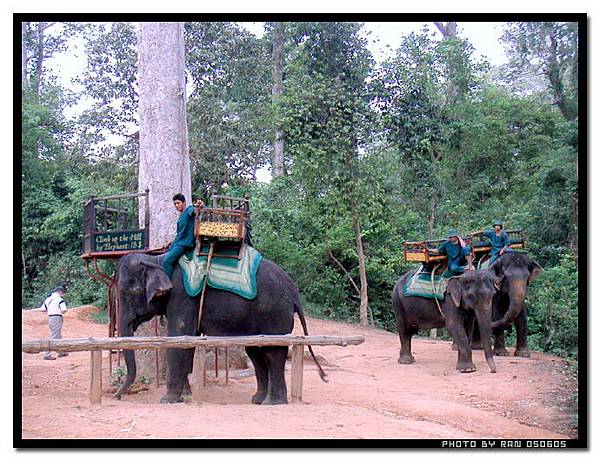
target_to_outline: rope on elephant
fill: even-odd
[[[441,263],[437,263],[431,271],[431,284],[432,294],[434,295],[433,298],[435,301],[439,311],[443,319],[445,320],[445,317],[443,313],[439,302],[436,296],[435,295],[435,286],[434,279],[436,270],[437,270]]]

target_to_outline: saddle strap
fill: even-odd
[[[211,264],[214,250],[216,241],[212,240],[210,246],[209,253],[207,259],[207,264],[206,275],[204,279],[204,284],[202,290],[198,308],[198,314],[197,331],[200,335],[200,328],[202,315],[203,311],[203,307],[205,295],[206,286],[208,285],[208,278],[210,271]]]

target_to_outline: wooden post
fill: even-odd
[[[201,402],[205,384],[206,353],[206,350],[204,346],[197,346],[195,350],[193,362],[192,377],[192,394],[193,400],[197,403]]]
[[[229,381],[229,360],[228,347],[225,347],[225,381],[227,385]]]
[[[215,377],[218,378],[218,347],[216,347],[214,348],[215,364]]]
[[[101,404],[102,382],[102,350],[92,350],[91,353],[91,357],[90,390],[90,400],[91,404]]]
[[[292,348],[291,377],[291,394],[292,400],[302,401],[303,372],[304,345],[294,345]]]
[[[157,348],[155,351],[155,373],[156,387],[159,388],[160,369],[159,358],[159,351]],[[155,336],[159,336],[158,333],[158,316],[154,316],[154,332]]]

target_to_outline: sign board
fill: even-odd
[[[140,230],[128,231],[108,232],[98,233],[94,235],[94,252],[100,252],[124,251],[131,250],[141,250],[145,248],[145,233],[143,229]]]

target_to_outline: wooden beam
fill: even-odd
[[[44,339],[22,341],[22,351],[26,353],[37,353],[46,351],[67,352],[74,352],[94,350],[142,349],[189,348],[200,346],[209,347],[248,346],[285,346],[304,345],[325,346],[334,345],[344,347],[348,345],[358,345],[364,342],[364,337],[358,336],[343,337],[325,336],[260,335],[253,336],[237,336],[227,337],[205,336],[145,337],[141,336],[129,337],[112,337],[50,340]]]
[[[206,348],[202,346],[198,346],[195,350],[193,362],[191,391],[194,402],[199,403],[201,402],[205,386],[206,356]]]
[[[102,386],[102,350],[91,350],[90,383],[90,400],[91,404],[101,404]]]
[[[291,376],[291,396],[293,401],[295,400],[302,401],[303,373],[304,345],[292,345]]]

